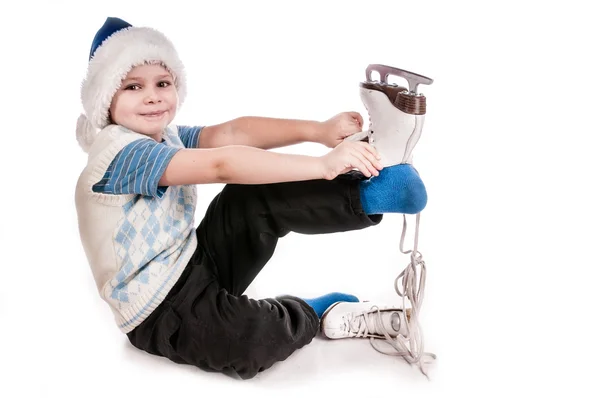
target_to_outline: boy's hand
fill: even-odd
[[[316,136],[315,141],[324,145],[330,148],[334,148],[337,146],[347,137],[361,131],[363,124],[363,119],[359,113],[355,112],[342,112],[325,121],[320,123],[318,131]]]
[[[323,178],[328,180],[332,180],[337,176],[356,168],[366,177],[377,176],[383,167],[379,161],[380,157],[375,148],[371,145],[367,143],[359,141],[355,142],[349,141],[344,141],[328,153],[320,158],[321,161]]]

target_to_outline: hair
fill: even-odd
[[[176,76],[172,71],[163,61],[159,60],[152,60],[148,61],[144,61],[143,65],[158,65],[162,67],[167,70],[172,77],[173,77],[175,85],[177,83],[176,78]]]

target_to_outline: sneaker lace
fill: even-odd
[[[355,337],[364,337],[381,338],[381,336],[386,334],[385,328],[379,315],[378,317],[379,310],[375,305],[370,310],[357,313],[351,313],[343,317],[344,327],[344,331],[349,332],[349,334]],[[377,313],[372,311],[377,309]]]
[[[418,236],[420,217],[420,213],[416,217],[415,237],[413,250],[404,250],[403,246],[407,228],[406,215],[404,215],[403,229],[400,244],[400,251],[405,254],[410,254],[411,260],[407,267],[397,276],[394,283],[397,294],[402,297],[402,312],[404,321],[407,326],[408,336],[399,335],[393,338],[385,331],[381,318],[381,312],[377,310],[378,323],[382,326],[378,329],[385,336],[385,340],[378,340],[371,337],[371,344],[375,350],[387,355],[395,355],[403,357],[410,364],[418,364],[421,371],[427,378],[426,366],[437,358],[433,353],[424,352],[423,335],[421,327],[418,320],[420,308],[422,303],[426,277],[426,266],[418,249]],[[376,341],[383,341],[396,350],[391,352],[379,348],[373,343]],[[407,315],[405,299],[410,301],[410,316]],[[399,283],[402,278],[401,289]],[[419,266],[421,270],[419,274],[418,270]]]

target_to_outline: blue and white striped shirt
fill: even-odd
[[[158,183],[171,159],[180,148],[168,146],[164,140],[160,143],[153,140],[141,139],[132,142],[124,147],[113,160],[101,180],[93,186],[93,191],[106,194],[138,194],[147,196],[162,197],[168,187],[159,187]],[[203,126],[177,126],[179,137],[186,148],[196,148]]]

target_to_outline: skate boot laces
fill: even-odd
[[[418,249],[418,236],[420,216],[420,212],[416,217],[415,237],[413,250],[404,250],[403,246],[407,228],[406,215],[404,215],[403,229],[400,244],[400,251],[405,254],[410,254],[411,260],[409,264],[397,277],[394,283],[397,294],[402,297],[402,311],[408,332],[406,337],[400,334],[393,338],[384,332],[385,340],[377,340],[371,337],[371,344],[375,350],[387,355],[401,356],[410,364],[417,364],[423,374],[427,377],[426,366],[434,361],[437,357],[432,353],[424,352],[423,335],[421,327],[418,320],[419,312],[422,303],[426,277],[426,266]],[[382,341],[392,347],[395,351],[387,351],[376,346],[375,341]],[[410,303],[410,316],[406,316],[406,298]],[[381,318],[381,313],[377,311],[376,315]],[[380,319],[378,324],[382,325],[382,320]]]

